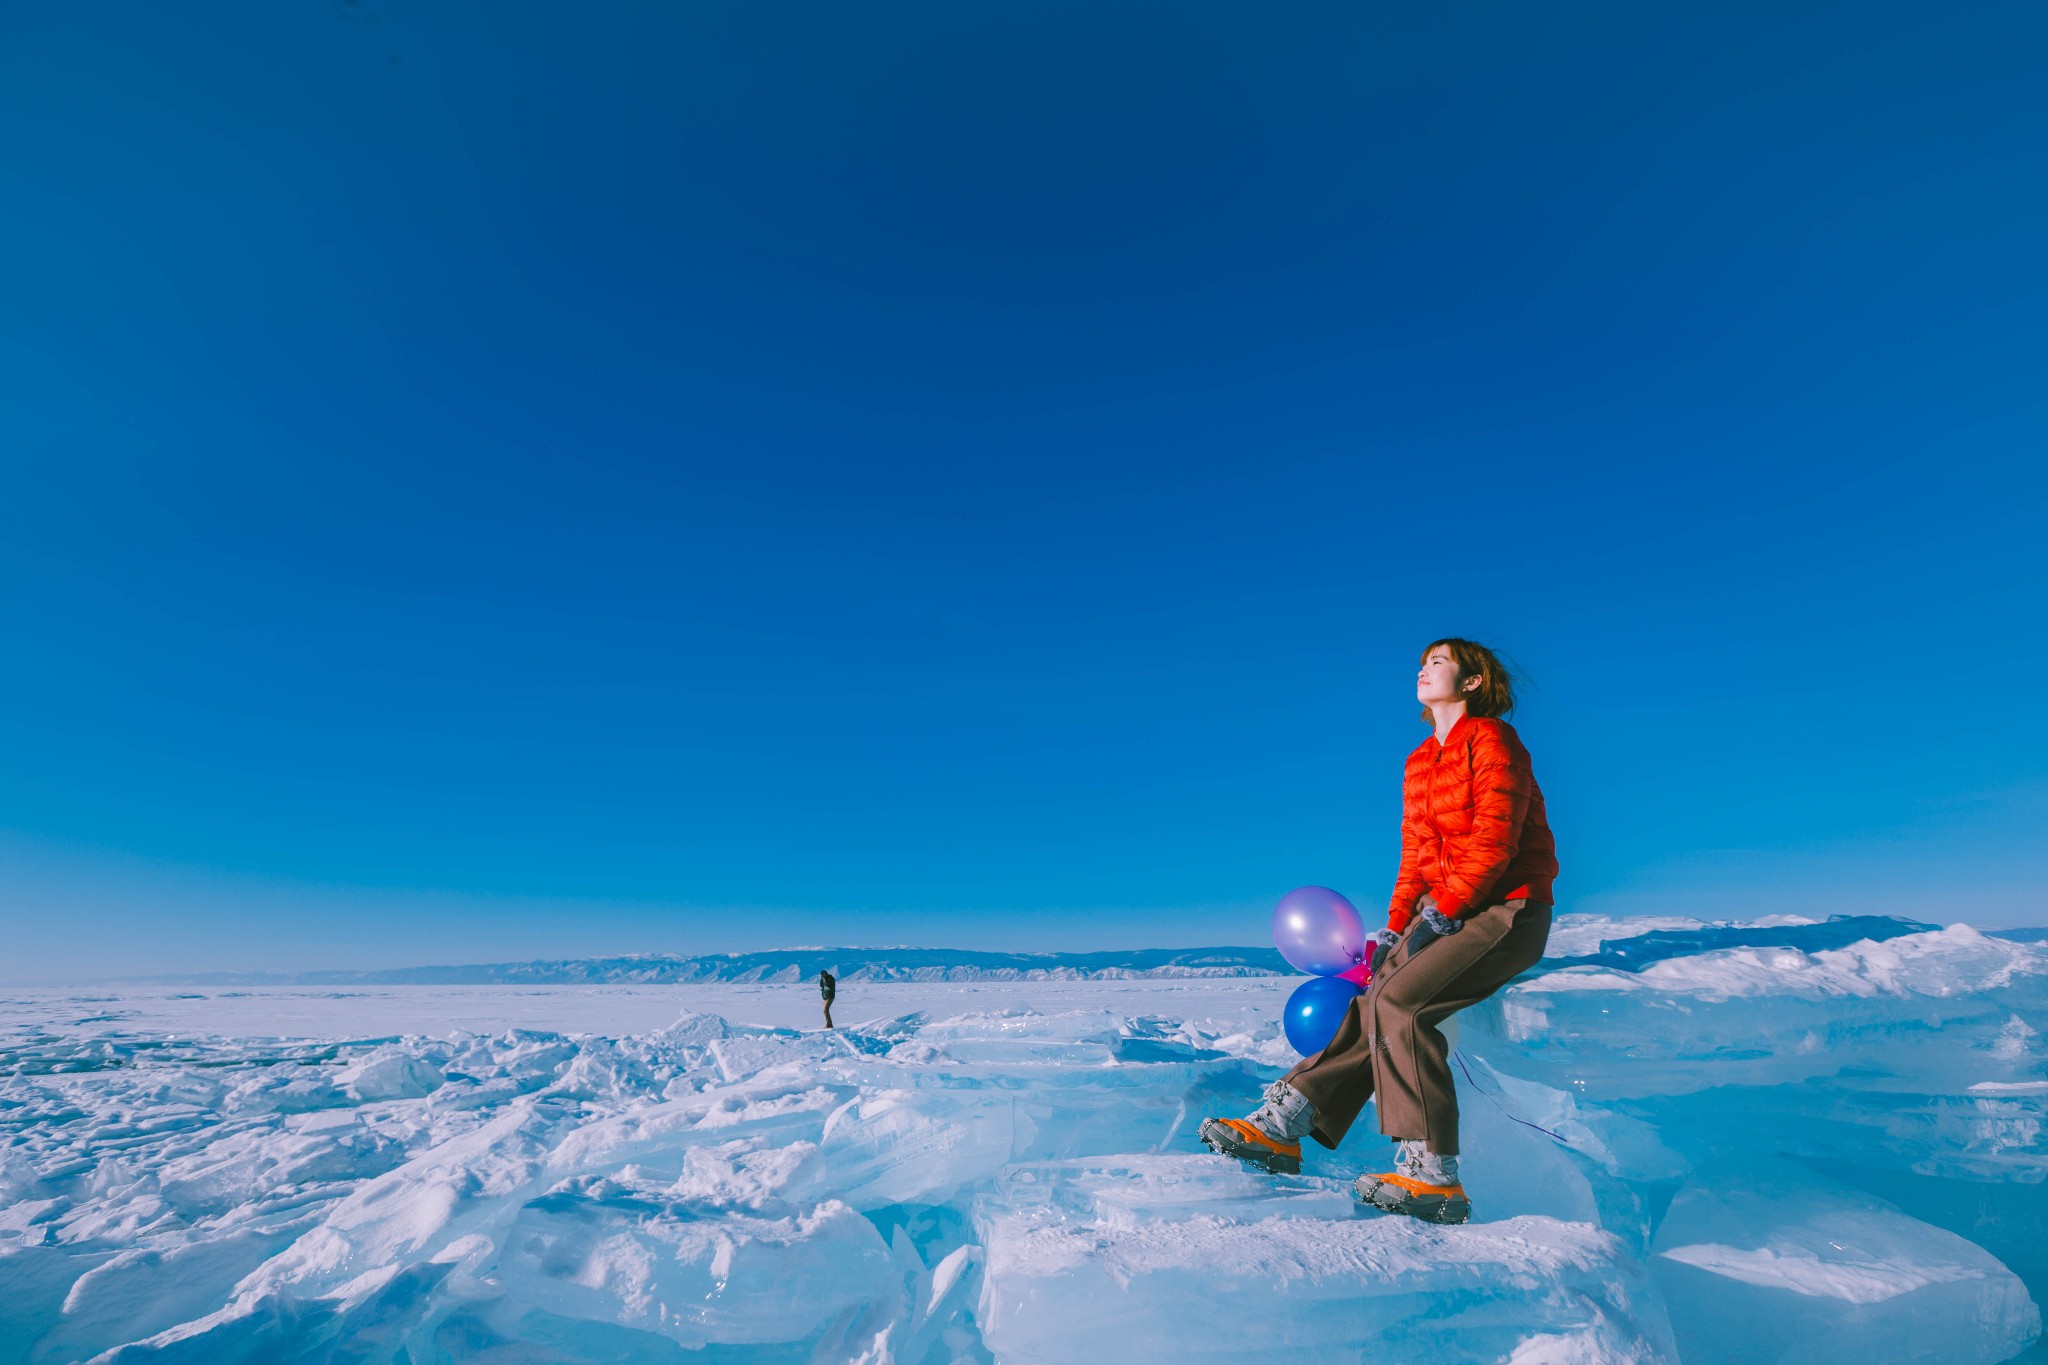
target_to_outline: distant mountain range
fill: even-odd
[[[1273,948],[1233,947],[1030,953],[923,948],[819,948],[692,956],[650,954],[603,958],[352,971],[329,970],[298,973],[212,973],[150,978],[163,984],[218,985],[380,985],[792,983],[814,978],[822,968],[844,982],[1062,980],[1248,977],[1294,973]]]
[[[813,978],[824,968],[844,982],[944,982],[1210,978],[1298,975],[1273,948],[1229,947],[1026,953],[930,948],[807,947],[746,953],[697,955],[645,954],[604,958],[301,973],[211,973],[147,978],[154,983],[185,985],[391,985],[795,983]],[[1891,916],[1836,916],[1823,921],[1789,925],[1703,924],[1693,929],[1626,934],[1601,942],[1597,953],[1546,958],[1536,971],[1598,965],[1633,972],[1663,959],[1737,947],[1786,947],[1817,953],[1864,939],[1880,941],[1939,927]],[[2025,942],[2043,941],[2048,928],[1988,930],[1990,936]]]

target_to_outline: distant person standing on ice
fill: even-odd
[[[1393,1171],[1359,1177],[1357,1197],[1378,1208],[1451,1224],[1468,1219],[1471,1205],[1458,1177],[1458,1108],[1445,1038],[1437,1027],[1450,1015],[1491,995],[1542,958],[1550,931],[1556,859],[1543,801],[1527,752],[1504,717],[1514,708],[1509,676],[1489,649],[1454,637],[1434,642],[1423,652],[1416,694],[1434,731],[1406,760],[1400,865],[1369,988],[1354,1003],[1329,1044],[1266,1089],[1262,1106],[1246,1119],[1208,1119],[1199,1132],[1210,1148],[1277,1173],[1299,1172],[1302,1135],[1335,1149],[1369,1098],[1377,1095],[1380,1131],[1398,1142]]]
[[[831,1011],[836,992],[836,979],[830,971],[821,969],[818,980],[822,998],[825,1023],[827,1029],[834,1028]]]

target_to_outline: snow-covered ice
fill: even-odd
[[[1746,947],[1693,923],[1561,917],[1553,962],[1462,1018],[1457,1057],[1474,1222],[1447,1229],[1359,1211],[1348,1182],[1389,1155],[1369,1114],[1338,1154],[1311,1147],[1300,1177],[1257,1177],[1198,1148],[1193,1131],[1204,1114],[1243,1112],[1292,1059],[1277,1026],[1291,978],[842,983],[837,1032],[815,1030],[816,993],[803,983],[300,987],[0,992],[0,1361],[1222,1360],[1298,1346],[1315,1358],[1516,1362],[1983,1361],[2042,1357],[2038,1300],[2048,1278],[2048,948],[1950,927],[1854,941],[1788,916]],[[1654,932],[1657,953],[1611,952],[1601,945]]]

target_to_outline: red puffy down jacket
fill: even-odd
[[[1431,893],[1442,913],[1455,917],[1475,908],[1519,897],[1550,904],[1557,864],[1542,793],[1535,780],[1528,754],[1512,726],[1498,718],[1460,717],[1440,744],[1433,733],[1406,759],[1400,869],[1389,909],[1389,928],[1403,932],[1421,895]]]

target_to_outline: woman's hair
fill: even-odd
[[[1459,684],[1476,674],[1484,675],[1481,685],[1467,696],[1467,715],[1477,718],[1506,717],[1514,710],[1513,676],[1490,649],[1473,641],[1453,637],[1435,640],[1422,651],[1420,662],[1426,662],[1432,652],[1442,648],[1450,654],[1457,668]],[[1427,722],[1434,720],[1427,706],[1421,709],[1421,719]]]

